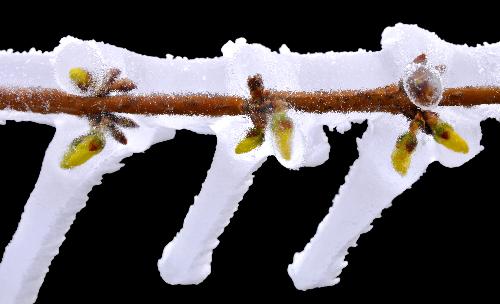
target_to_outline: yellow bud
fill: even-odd
[[[78,67],[76,68],[71,68],[69,72],[69,76],[73,83],[77,86],[82,90],[87,90],[91,84],[92,80],[91,74],[86,70],[82,68]]]
[[[451,125],[440,120],[435,124],[435,125],[431,127],[433,134],[435,140],[447,148],[456,152],[467,154],[469,149],[467,142],[455,131]]]
[[[273,115],[271,127],[278,149],[282,157],[286,160],[290,160],[292,151],[291,143],[292,139],[293,131],[293,123],[290,118],[288,118],[284,112],[280,112]]]
[[[74,140],[70,145],[68,150],[65,154],[60,164],[61,168],[66,169],[70,169],[83,164],[95,155],[101,152],[105,145],[105,137],[103,133],[98,131],[93,131],[88,134],[80,136]]]
[[[411,162],[412,155],[418,143],[416,136],[413,132],[406,132],[398,138],[394,149],[391,155],[391,159],[393,167],[398,173],[404,176],[407,172]]]
[[[241,154],[249,152],[254,149],[261,145],[264,141],[264,133],[262,129],[254,128],[252,128],[246,135],[238,144],[235,149],[235,153],[237,154]]]

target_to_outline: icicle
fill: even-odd
[[[234,149],[238,138],[232,138],[230,129],[235,127],[227,120],[221,120],[212,127],[217,136],[217,144],[213,162],[200,192],[185,218],[182,228],[171,242],[165,247],[162,257],[158,262],[158,267],[162,277],[169,284],[197,284],[203,281],[211,272],[212,253],[219,243],[218,238],[228,224],[244,195],[252,183],[253,179],[253,174],[265,160],[267,155],[261,152],[243,156],[236,156]]]
[[[417,145],[408,174],[403,177],[393,170],[391,164],[391,155],[393,144],[401,133],[407,126],[405,118],[383,114],[377,118],[369,120],[368,129],[358,143],[359,158],[353,164],[346,178],[345,184],[341,187],[333,202],[328,214],[319,225],[316,234],[300,253],[296,253],[292,263],[288,268],[288,272],[293,281],[296,288],[302,290],[333,285],[339,282],[339,275],[341,271],[347,264],[345,257],[349,248],[355,245],[360,234],[367,232],[371,229],[371,222],[381,214],[382,210],[390,206],[393,199],[410,187],[425,171],[428,165],[436,159],[448,166],[458,166],[470,159],[482,149],[480,145],[481,131],[478,122],[485,117],[475,114],[471,120],[461,115],[462,127],[461,132],[472,145],[470,153],[466,155],[445,151],[440,154],[436,152],[436,148],[440,146],[429,136],[422,133],[419,141],[426,141],[426,145]],[[451,115],[454,111],[450,110],[446,114]]]
[[[46,152],[40,174],[37,183],[26,204],[21,220],[10,244],[6,247],[0,267],[0,304],[30,304],[35,302],[38,292],[50,265],[52,260],[57,254],[66,234],[78,213],[85,205],[87,197],[93,186],[100,184],[103,174],[119,170],[122,165],[120,161],[136,152],[142,152],[155,142],[172,138],[175,132],[165,128],[160,132],[144,127],[140,136],[142,140],[135,140],[135,144],[125,146],[117,143],[113,143],[105,148],[99,155],[91,159],[83,165],[69,170],[60,169],[59,165],[64,152],[64,148],[75,137],[88,127],[84,120],[73,117],[61,117],[55,121],[56,132]]]

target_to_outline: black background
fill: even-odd
[[[79,213],[45,279],[37,303],[123,303],[165,303],[172,299],[225,300],[238,301],[251,298],[287,300],[342,302],[362,297],[372,299],[436,298],[496,297],[499,266],[496,242],[498,231],[498,178],[500,147],[500,125],[491,119],[482,123],[484,151],[460,168],[448,169],[434,162],[414,186],[398,197],[375,223],[373,230],[360,238],[357,247],[349,250],[348,267],[343,270],[339,285],[304,292],[295,290],[286,270],[295,252],[300,251],[314,234],[318,224],[325,215],[357,154],[355,139],[364,133],[367,124],[354,125],[347,133],[326,132],[333,146],[330,160],[319,167],[290,171],[280,166],[274,158],[269,158],[255,176],[254,183],[220,239],[221,243],[214,252],[211,275],[199,286],[170,286],[161,280],[156,264],[164,247],[181,227],[185,214],[199,190],[209,168],[216,143],[215,138],[180,130],[173,140],[155,145],[145,153],[124,159],[126,166],[118,172],[104,176],[103,183],[92,190],[87,206]],[[143,54],[162,57],[167,53],[191,58],[221,56],[220,48],[227,41],[243,37],[276,50],[284,43],[294,52],[354,51],[358,49],[379,50],[382,30],[398,22],[418,24],[452,43],[475,45],[479,43],[500,41],[495,11],[476,2],[462,11],[437,10],[432,3],[412,3],[413,7],[394,11],[392,6],[359,4],[355,7],[323,7],[312,3],[283,5],[280,10],[271,10],[267,5],[253,2],[239,3],[236,11],[209,12],[215,5],[189,4],[183,8],[169,4],[153,5],[126,3],[105,6],[84,1],[73,1],[65,13],[52,6],[4,9],[1,19],[0,49],[28,50],[32,47],[50,52],[65,35],[107,42]],[[0,128],[1,189],[0,216],[0,254],[15,231],[25,203],[36,181],[45,150],[54,132],[51,127],[28,123],[9,122]]]

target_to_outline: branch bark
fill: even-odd
[[[104,112],[112,112],[136,114],[164,114],[217,116],[228,115],[248,115],[248,109],[247,105],[250,100],[239,96],[230,96],[214,94],[197,94],[175,95],[158,94],[142,95],[123,95],[96,97],[92,97],[74,95],[55,89],[33,88],[0,88],[0,109],[6,109],[47,114],[52,113],[64,113],[74,115],[89,115]],[[419,109],[409,99],[403,89],[397,84],[392,84],[384,87],[365,90],[353,90],[304,92],[266,91],[267,98],[274,100],[283,100],[292,108],[306,112],[322,113],[332,111],[345,113],[354,111],[361,112],[386,112],[394,114],[402,114],[412,119]],[[462,106],[469,107],[484,104],[500,104],[500,87],[462,87],[445,89],[440,105],[447,106]]]

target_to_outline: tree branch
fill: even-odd
[[[122,95],[98,97],[73,95],[56,89],[32,88],[0,88],[0,109],[6,109],[47,114],[52,113],[64,113],[74,115],[88,115],[105,112],[112,112],[136,114],[164,114],[217,116],[228,115],[248,115],[248,103],[252,102],[252,98],[248,99],[243,97],[212,94],[197,94],[175,95],[158,94],[142,95]],[[345,113],[354,111],[361,112],[386,112],[394,114],[402,114],[412,119],[415,115],[418,109],[409,99],[403,89],[397,83],[380,88],[364,90],[321,91],[317,92],[291,92],[266,90],[264,96],[270,100],[281,100],[286,102],[289,107],[306,112],[322,113],[331,111]],[[500,104],[500,87],[463,87],[445,89],[440,105],[445,106],[462,106],[469,107],[484,104]]]

